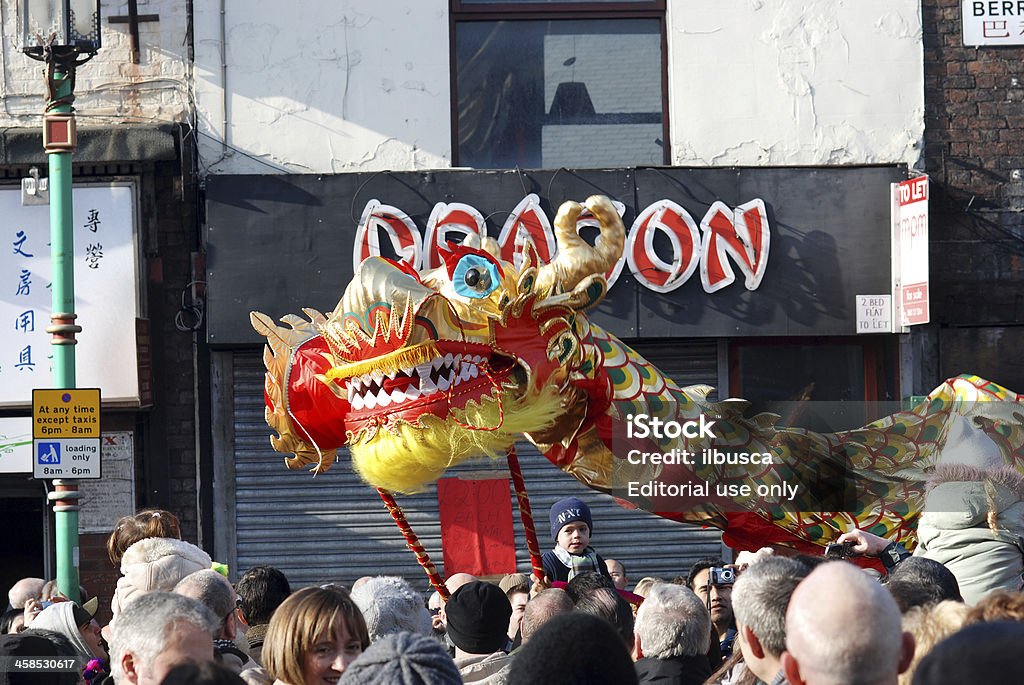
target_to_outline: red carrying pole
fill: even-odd
[[[514,445],[507,451],[507,459],[516,495],[534,576],[538,579],[543,579],[545,575],[529,499],[517,454]]]
[[[450,594],[443,580],[438,573],[428,554],[411,528],[403,512],[391,494],[382,488],[376,489],[403,536],[409,549],[415,554],[417,561],[427,574],[432,585],[440,595],[443,601],[448,602]]]

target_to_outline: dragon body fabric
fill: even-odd
[[[305,310],[306,318],[289,314],[280,327],[264,314],[252,313],[252,324],[269,341],[265,353],[267,422],[279,434],[270,440],[291,468],[329,469],[339,447],[348,446],[356,469],[368,484],[387,491],[412,492],[439,478],[447,467],[471,458],[502,456],[519,438],[531,441],[554,465],[593,488],[616,495],[627,506],[640,507],[680,521],[719,527],[736,550],[775,544],[809,551],[854,526],[911,544],[929,470],[937,460],[954,417],[964,414],[996,441],[1009,464],[1024,456],[1024,416],[1018,395],[975,376],[948,380],[912,411],[899,412],[857,430],[829,434],[779,427],[775,415],[745,416],[746,401],[708,401],[708,386],[679,387],[619,340],[587,320],[585,312],[605,296],[607,279],[623,254],[624,228],[610,200],[596,195],[584,204],[563,203],[554,222],[558,253],[543,265],[527,241],[509,262],[492,239],[471,236],[460,245],[439,246],[443,265],[418,271],[406,264],[373,255],[362,261],[333,313]],[[680,422],[714,420],[714,437],[629,438],[629,420],[639,414]],[[630,450],[666,453],[674,447],[699,456],[709,448],[723,453],[771,455],[760,463],[635,463],[625,458]],[[688,495],[631,494],[626,483],[694,484]],[[601,232],[593,247],[577,234],[579,223],[598,224]],[[749,489],[716,489],[727,483],[744,483]]]

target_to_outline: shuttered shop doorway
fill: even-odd
[[[254,565],[268,564],[283,570],[295,587],[330,582],[349,584],[360,576],[381,574],[402,576],[423,592],[429,590],[427,581],[375,491],[360,481],[343,453],[328,473],[315,477],[304,471],[289,471],[269,444],[270,431],[263,419],[263,367],[260,350],[214,353],[215,405],[223,416],[215,416],[214,424],[221,427],[215,451],[228,457],[216,460],[217,557],[229,560],[234,578]],[[696,558],[721,554],[720,532],[671,522],[644,512],[622,509],[611,497],[591,490],[553,466],[528,443],[520,443],[518,450],[543,550],[553,545],[548,532],[547,511],[560,497],[580,496],[592,509],[595,525],[593,545],[604,557],[622,560],[633,583],[647,575],[668,579],[685,573]],[[423,493],[397,498],[418,537],[444,576],[461,569],[444,569],[436,486],[431,485]],[[509,477],[505,462],[477,462],[451,469],[447,476],[468,478]],[[509,495],[515,526],[518,571],[529,572],[530,564],[512,489]],[[710,371],[698,380],[692,372],[684,382],[716,383],[714,355],[702,348],[703,367]]]

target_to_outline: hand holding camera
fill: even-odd
[[[722,585],[731,585],[735,582],[736,576],[736,569],[732,566],[725,566],[721,567],[709,567],[709,585],[719,586]]]
[[[889,543],[886,539],[859,529],[854,529],[841,535],[837,540],[838,543],[847,543],[851,544],[852,555],[875,556],[879,556]]]
[[[824,556],[827,558],[843,559],[856,555],[854,548],[856,544],[852,539],[847,541],[834,543],[826,545]]]

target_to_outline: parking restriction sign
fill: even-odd
[[[100,447],[100,390],[96,388],[86,389],[33,389],[33,474],[35,478],[50,479],[97,479],[101,477]]]

